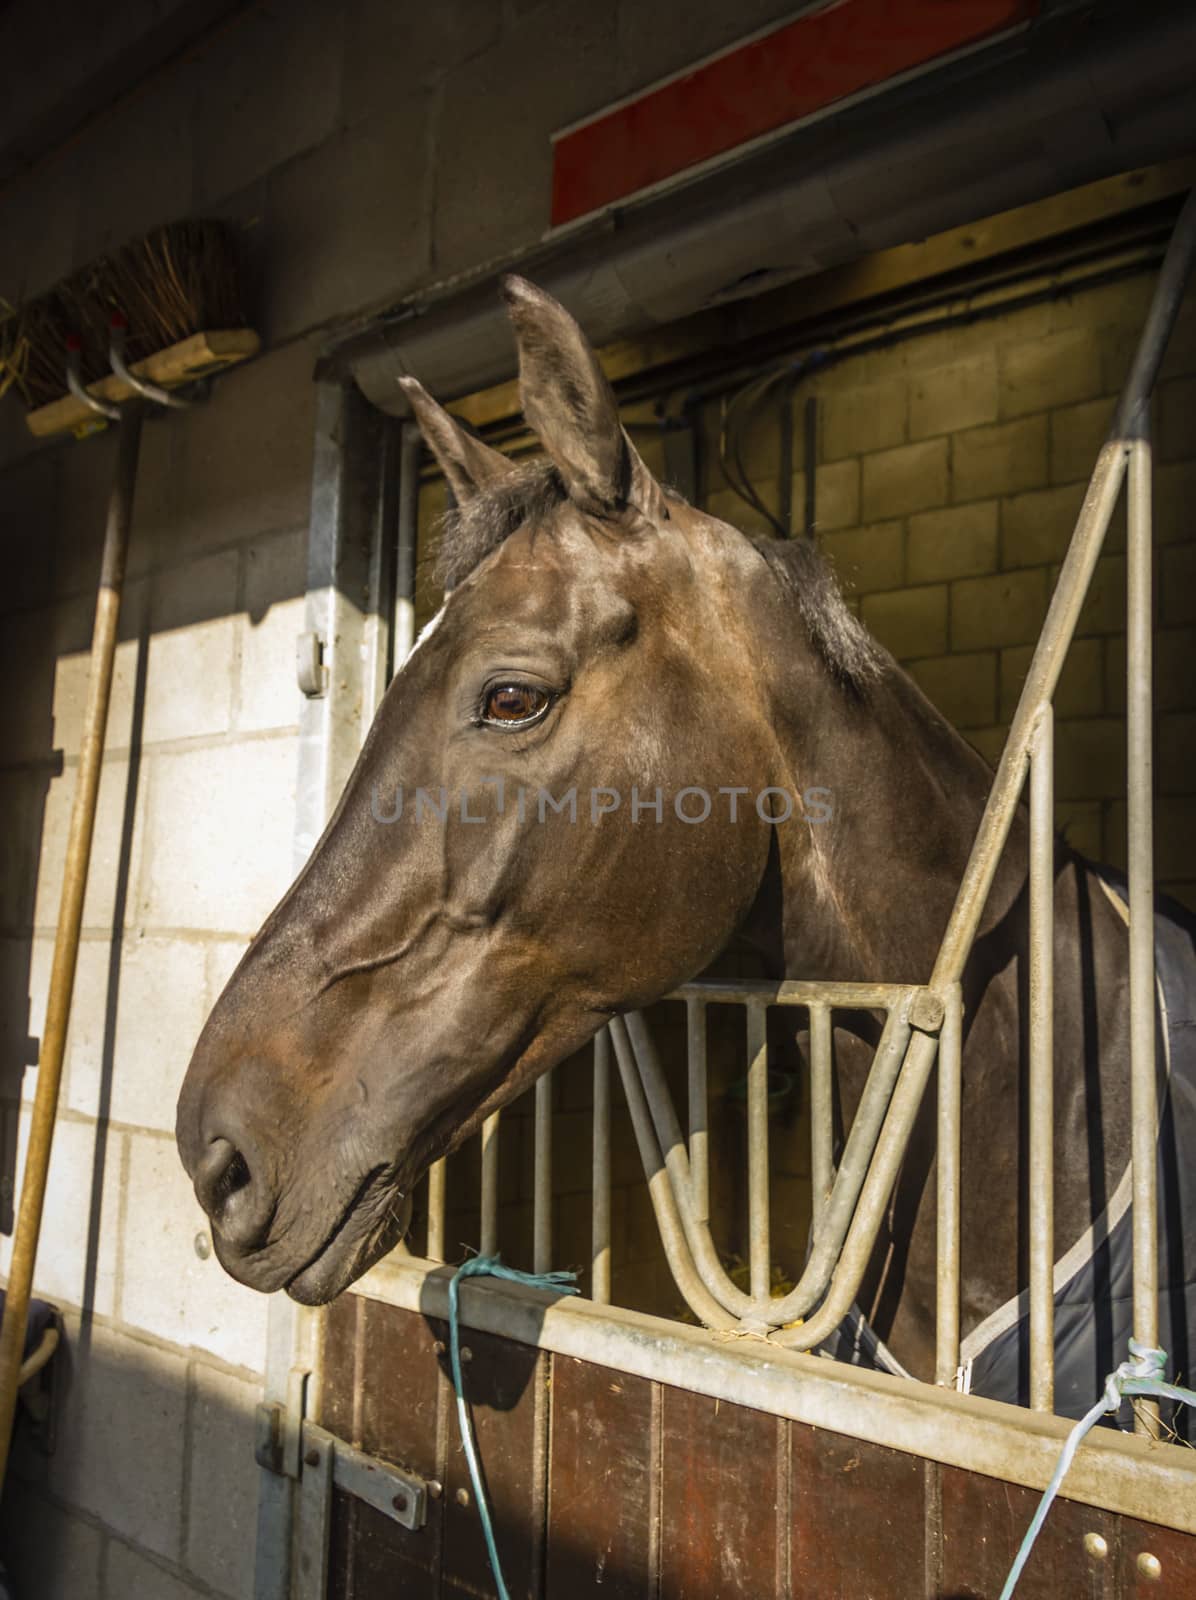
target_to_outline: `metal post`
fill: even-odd
[[[833,1092],[832,1017],[830,1008],[824,1003],[814,1002],[809,1007],[811,1061],[810,1084],[812,1205],[812,1225],[817,1229],[833,1183]]]
[[[678,1208],[656,1137],[628,1032],[623,1018],[615,1016],[609,1025],[621,1079],[666,1258],[675,1283],[699,1320],[711,1329],[729,1329],[735,1326],[736,1318],[727,1312],[706,1288],[694,1267]]]
[[[1127,798],[1129,901],[1133,1228],[1133,1326],[1135,1339],[1149,1348],[1158,1344],[1157,1219],[1157,1140],[1158,1118],[1155,1052],[1155,963],[1153,914],[1152,761],[1152,565],[1151,446],[1148,406],[1144,404],[1135,421],[1129,471],[1127,589],[1127,710],[1128,766]],[[1136,1407],[1135,1431],[1158,1436],[1158,1403],[1147,1402]]]
[[[609,1304],[611,1295],[611,1254],[610,1241],[611,1219],[611,1168],[610,1031],[604,1025],[595,1037],[593,1067],[592,1194],[591,1297],[597,1304]]]
[[[856,1112],[812,1248],[797,1286],[782,1300],[775,1301],[769,1311],[779,1325],[807,1317],[827,1289],[865,1185],[877,1145],[902,1072],[910,1039],[909,998],[890,1009]]]
[[[500,1112],[494,1112],[483,1121],[481,1137],[481,1194],[480,1253],[486,1256],[493,1255],[497,1249],[497,1191]]]
[[[552,1262],[552,1071],[539,1077],[535,1086],[534,1121],[533,1238],[533,1272],[540,1273],[551,1271]]]
[[[428,1212],[426,1253],[429,1259],[440,1261],[445,1260],[446,1188],[446,1159],[442,1158],[431,1165],[428,1174]]]
[[[353,383],[328,380],[317,383],[312,487],[304,629],[319,641],[327,680],[325,691],[304,699],[300,708],[293,864],[297,873],[305,864],[339,798],[358,755],[375,708],[376,678],[372,675],[366,615],[383,615],[390,598],[377,590],[384,564],[374,560],[374,541],[385,531],[379,501],[384,487],[379,469],[385,438],[393,424],[370,406]],[[284,1413],[288,1471],[299,1475],[298,1446],[309,1377],[318,1364],[320,1312],[277,1294],[269,1302],[264,1400]],[[263,1469],[259,1484],[254,1600],[289,1600],[294,1526],[293,1478]]]
[[[655,1129],[656,1147],[661,1153],[675,1210],[680,1219],[693,1268],[711,1295],[728,1311],[741,1316],[755,1316],[753,1297],[737,1287],[730,1279],[714,1246],[708,1223],[697,1219],[693,1205],[693,1186],[686,1146],[654,1043],[642,1014],[632,1011],[621,1018],[619,1026],[628,1039],[639,1078],[640,1088]]]
[[[706,1007],[700,999],[691,997],[686,1000],[687,1028],[688,1101],[689,1152],[691,1208],[696,1221],[703,1225],[709,1221],[707,1044]]]
[[[1120,490],[1126,467],[1129,442],[1135,435],[1141,411],[1151,392],[1196,254],[1196,190],[1185,201],[1165,257],[1147,320],[1106,442],[1099,455],[1050,604],[931,979],[936,990],[961,978],[1025,779],[1031,743],[1042,707],[1052,698]]]
[[[898,1173],[937,1052],[937,1038],[915,1031],[910,1039],[903,1066],[826,1298],[816,1312],[798,1327],[780,1326],[773,1337],[777,1343],[796,1349],[812,1349],[829,1337],[848,1314],[871,1255]]]
[[[771,1286],[768,1148],[768,1084],[767,1013],[763,1005],[752,1001],[747,1008],[747,1120],[750,1283],[752,1299],[761,1305],[769,1299]]]
[[[939,1045],[938,1080],[937,1190],[936,1385],[953,1387],[959,1363],[960,1322],[961,1071],[962,1031],[962,998],[959,984],[948,989]]]
[[[1054,1333],[1053,1308],[1054,1224],[1053,990],[1054,896],[1054,714],[1050,704],[1043,707],[1030,749],[1029,978],[1029,1074],[1028,1183],[1030,1354],[1030,1403],[1034,1410],[1051,1412],[1054,1401]]]
[[[415,639],[415,592],[419,491],[419,470],[423,437],[414,421],[402,424],[400,451],[394,620],[393,661],[396,672],[410,653]]]

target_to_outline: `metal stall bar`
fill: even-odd
[[[481,1188],[480,1253],[486,1257],[497,1252],[497,1215],[499,1138],[501,1113],[496,1111],[483,1120],[481,1139]]]
[[[748,1073],[747,1078],[747,1117],[750,1285],[753,1300],[761,1306],[769,1300],[771,1279],[768,1146],[768,1086],[767,1011],[760,1002],[749,1002],[746,1016]]]
[[[776,1326],[806,1316],[827,1290],[875,1154],[882,1129],[887,1130],[910,1035],[907,1003],[890,1010],[846,1143],[841,1162],[799,1283],[786,1297],[770,1302],[769,1319]]]
[[[614,1017],[609,1025],[621,1078],[666,1258],[678,1288],[695,1314],[707,1327],[729,1329],[736,1325],[736,1318],[727,1312],[707,1289],[695,1267],[664,1161],[660,1151],[632,1046],[623,1017]]]
[[[401,429],[399,488],[393,636],[393,661],[396,672],[410,653],[415,639],[415,598],[419,489],[419,471],[422,448],[422,436],[415,422],[405,422]]]
[[[893,1090],[910,1031],[906,1013],[911,992],[894,986],[886,995],[888,1015],[825,1212],[825,1219],[799,1282],[786,1298],[774,1300],[766,1295],[745,1297],[724,1272],[713,1249],[694,1251],[698,1269],[710,1261],[711,1272],[702,1274],[707,1288],[728,1308],[775,1325],[806,1315],[826,1289],[871,1157]],[[849,997],[853,985],[779,985],[780,991],[799,989],[798,995],[778,991],[777,986],[757,986],[776,996],[779,1003],[807,1004],[813,991],[824,990],[842,1003]],[[652,1069],[647,1052],[639,1064],[650,1101],[664,1099],[663,1080]],[[710,998],[739,999],[746,991],[726,985],[703,985]],[[852,1010],[877,1004],[876,986],[860,986],[862,993]],[[683,1183],[679,1175],[673,1186],[679,1210],[686,1217]],[[708,1230],[702,1230],[703,1242],[709,1242]],[[685,1156],[682,1150],[677,1159],[678,1167]]]
[[[962,1038],[962,996],[960,986],[954,984],[945,997],[945,1011],[939,1040],[936,1199],[938,1271],[936,1281],[936,1385],[954,1387],[959,1362],[960,1326],[961,1066]]]
[[[549,1071],[537,1079],[535,1086],[534,1115],[533,1244],[533,1272],[540,1273],[550,1272],[552,1265],[552,1093],[553,1073]]]
[[[442,1157],[431,1165],[428,1174],[427,1201],[428,1205],[427,1240],[426,1253],[429,1259],[440,1261],[445,1260],[446,1180],[446,1159]]]
[[[591,1299],[598,1304],[609,1304],[611,1295],[611,1158],[610,1031],[604,1026],[594,1038],[593,1077],[593,1117],[592,1142],[593,1158],[591,1230]]]
[[[625,1033],[637,1076],[636,1088],[655,1127],[651,1150],[664,1167],[671,1204],[669,1214],[682,1224],[688,1266],[725,1310],[756,1323],[774,1326],[805,1316],[826,1291],[897,1082],[910,1034],[910,1013],[919,1007],[924,1023],[937,1027],[943,1016],[942,1002],[917,986],[786,982],[782,983],[705,983],[685,986],[669,998],[748,1003],[760,1012],[753,1036],[753,1061],[759,1061],[766,1004],[808,1006],[813,1003],[855,1010],[886,1010],[886,1021],[824,1213],[824,1220],[799,1283],[785,1298],[772,1298],[767,1289],[746,1295],[731,1280],[719,1260],[706,1222],[698,1220],[692,1204],[692,1180],[681,1132],[647,1026],[637,1012],[617,1021],[615,1048],[620,1050],[620,1032]],[[759,1227],[760,1200],[755,1198],[748,1225]],[[657,1219],[662,1229],[668,1220],[657,1206]],[[767,1231],[767,1193],[765,1189],[763,1229]]]
[[[1158,1345],[1158,1240],[1156,1147],[1158,1123],[1155,1050],[1155,963],[1153,909],[1152,758],[1152,534],[1150,422],[1148,404],[1144,402],[1134,417],[1129,473],[1127,585],[1127,717],[1128,769],[1127,792],[1132,1134],[1133,1324],[1135,1340],[1150,1348]],[[1150,1400],[1135,1407],[1135,1430],[1158,1436],[1158,1403]]]
[[[1054,1211],[1053,980],[1055,823],[1054,818],[1054,718],[1050,703],[1042,711],[1030,750],[1029,991],[1029,1154],[1028,1253],[1030,1335],[1030,1403],[1034,1410],[1052,1411],[1054,1400]]]
[[[688,1115],[691,1206],[696,1220],[703,1225],[709,1222],[708,1109],[707,1062],[707,1018],[705,1003],[695,996],[685,1000],[687,1021]]]
[[[833,1160],[833,1088],[832,1019],[830,1008],[822,1002],[811,1002],[808,1008],[810,1032],[810,1098],[811,1132],[812,1218],[814,1229],[818,1228],[834,1181]]]
[[[773,1340],[795,1350],[811,1350],[830,1337],[849,1312],[869,1261],[937,1053],[938,1039],[919,1031],[914,1034],[905,1053],[903,1067],[842,1248],[833,1267],[828,1294],[814,1315],[797,1327],[778,1326]]]
[[[744,1292],[731,1281],[719,1259],[707,1223],[698,1219],[692,1200],[693,1185],[685,1144],[654,1044],[642,1014],[631,1011],[620,1021],[627,1038],[640,1085],[655,1131],[656,1147],[661,1153],[675,1210],[680,1220],[689,1257],[695,1272],[708,1292],[729,1312],[741,1317],[759,1316],[758,1296]],[[616,1051],[620,1041],[615,1033]]]
[[[1166,253],[1146,323],[1107,438],[1099,454],[1031,663],[931,980],[931,988],[939,989],[961,978],[1023,786],[1031,746],[1042,710],[1052,699],[1126,471],[1127,456],[1156,377],[1196,253],[1196,191],[1185,202]]]

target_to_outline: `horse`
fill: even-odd
[[[621,424],[613,392],[580,326],[560,304],[522,278],[502,285],[518,349],[522,408],[544,456],[517,465],[467,431],[411,378],[401,380],[422,433],[453,492],[439,559],[447,598],[388,687],[340,803],[300,875],[249,946],[202,1031],[178,1098],[177,1143],[224,1267],[242,1283],[316,1304],[336,1297],[403,1236],[420,1175],[616,1015],[651,1004],[704,971],[736,939],[775,977],[903,983],[928,980],[990,787],[991,769],[857,620],[811,540],[755,539],[690,504],[651,474]],[[961,1330],[966,1337],[1017,1300],[1027,1281],[1028,817],[1016,814],[964,975]],[[1130,1164],[1127,926],[1104,877],[1059,838],[1054,869],[1055,1234],[1060,1253],[1108,1234],[1109,1205]],[[933,1116],[922,1108],[860,1299],[870,1324],[908,1374],[933,1376],[936,1237]],[[836,1088],[848,1124],[872,1058],[868,1029],[836,1016]],[[1195,1281],[1188,1239],[1180,1277]]]

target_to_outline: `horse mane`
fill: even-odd
[[[833,570],[811,540],[804,537],[781,539],[764,536],[750,540],[781,585],[794,598],[812,645],[834,678],[860,697],[882,676],[886,657],[884,651],[846,604]]]
[[[814,649],[834,678],[859,696],[881,676],[885,653],[848,607],[830,567],[811,541],[801,537],[790,540],[763,537],[750,539],[783,589],[793,598]],[[511,473],[464,503],[450,508],[442,518],[435,578],[446,593],[457,585],[524,523],[539,521],[568,497],[560,474],[550,461],[538,459],[516,466]],[[681,498],[666,489],[671,499]]]

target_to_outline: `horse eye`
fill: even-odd
[[[522,724],[535,720],[546,710],[549,703],[549,695],[543,689],[529,684],[510,683],[496,686],[487,692],[483,710],[483,721],[494,725],[511,726]]]

